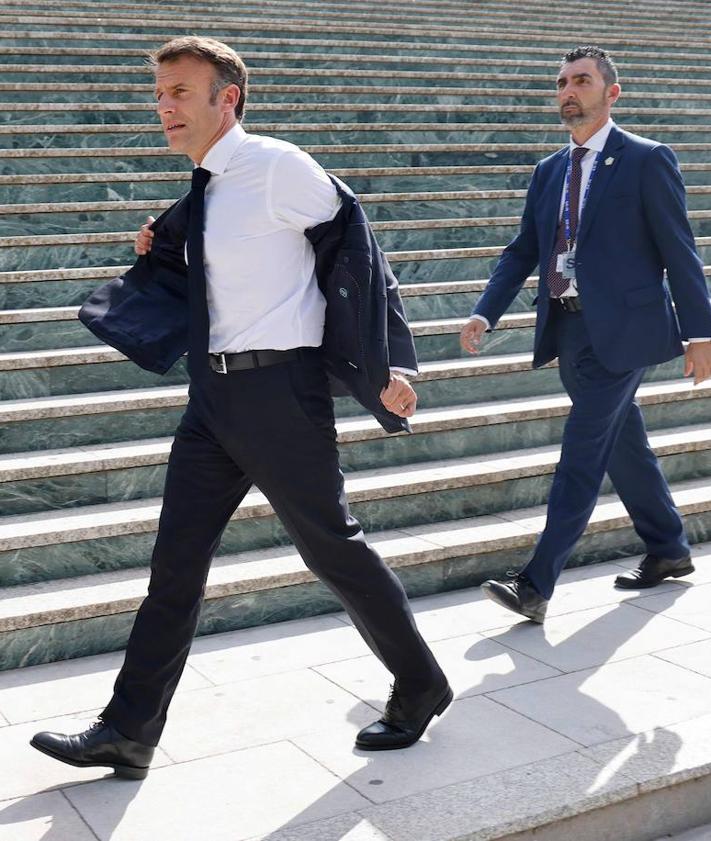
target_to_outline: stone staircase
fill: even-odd
[[[571,29],[572,2],[559,4],[555,21],[542,0],[517,5],[507,0],[358,2],[279,0],[146,5],[115,0],[0,2],[0,225],[0,666],[1,670],[122,648],[145,589],[169,444],[188,392],[182,363],[161,379],[141,370],[89,334],[76,320],[77,307],[95,286],[132,262],[132,237],[149,212],[155,215],[187,189],[188,163],[167,151],[153,114],[152,83],[142,60],[146,50],[179,33],[218,36],[236,48],[250,66],[252,81],[246,128],[297,142],[358,192],[398,276],[422,364],[419,407],[410,436],[388,436],[349,399],[337,399],[338,433],[352,510],[413,595],[470,585],[524,562],[542,526],[545,502],[568,405],[553,367],[531,371],[533,277],[476,359],[461,357],[457,334],[500,251],[515,233],[533,163],[567,142],[551,99],[559,56],[578,43],[595,42],[610,49],[620,68],[625,93],[615,115],[622,126],[673,145],[688,184],[690,214],[700,253],[711,275],[711,30],[703,3],[650,0],[641,11],[626,0],[596,1],[595,15]],[[210,579],[199,632],[209,633],[335,610],[338,605],[306,570],[264,498],[255,490],[229,524]],[[693,389],[678,360],[651,370],[639,393],[651,435],[694,541],[711,540],[711,383]],[[623,509],[608,485],[571,563],[583,564],[631,555],[641,549]]]

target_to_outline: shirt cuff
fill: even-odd
[[[711,341],[711,338],[690,338],[688,341],[692,343],[699,342]]]
[[[491,326],[489,320],[485,316],[478,314],[471,314],[469,321],[474,320],[474,319],[482,321],[486,326],[487,330],[491,330]]]
[[[418,372],[414,370],[395,366],[390,366],[390,372],[392,373],[394,372],[403,374],[408,376],[415,377]]]

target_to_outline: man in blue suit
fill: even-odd
[[[665,145],[620,130],[611,119],[611,110],[621,93],[615,66],[604,50],[591,46],[578,48],[565,55],[556,82],[561,120],[571,131],[570,145],[537,164],[529,188],[519,234],[504,251],[460,338],[464,350],[475,354],[485,331],[493,329],[537,264],[540,268],[533,366],[538,368],[558,356],[560,378],[573,404],[564,429],[561,452],[549,498],[546,524],[528,564],[506,582],[488,581],[481,585],[487,597],[537,622],[542,622],[556,581],[593,512],[604,475],[607,471],[648,552],[638,568],[617,577],[616,586],[629,589],[655,586],[668,576],[679,577],[694,571],[684,527],[647,437],[641,412],[633,397],[647,368],[683,354],[682,338],[689,341],[685,354],[685,376],[694,375],[697,385],[711,375],[711,308],[702,267],[687,218],[684,187],[675,154]]]

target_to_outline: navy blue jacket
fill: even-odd
[[[685,190],[676,157],[669,147],[613,127],[599,160],[578,230],[576,275],[583,316],[595,353],[608,371],[619,372],[664,362],[683,353],[682,339],[711,337],[711,307],[701,260],[697,254],[686,211]],[[551,304],[545,276],[554,246],[559,217],[559,206],[569,154],[567,147],[538,163],[530,183],[519,234],[503,253],[473,312],[485,316],[493,327],[506,310],[529,275],[540,265],[539,289],[533,365],[539,367],[558,355],[550,334],[544,331]],[[663,283],[666,268],[668,288]]]
[[[418,370],[414,341],[404,313],[396,279],[376,241],[360,203],[350,189],[336,178],[330,176],[343,202],[335,218],[305,231],[315,250],[318,284],[327,301],[323,349],[333,391],[337,394],[351,393],[389,432],[410,431],[409,422],[384,409],[378,393],[388,383],[390,366]],[[79,319],[97,337],[149,371],[163,375],[188,349],[187,268],[184,255],[190,195],[178,200],[151,225],[155,233],[152,248],[123,275],[98,288],[80,309]]]

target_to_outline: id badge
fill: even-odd
[[[576,265],[576,254],[575,250],[560,253],[557,258],[556,271],[561,274],[562,278],[571,281],[575,281],[576,277],[576,273],[575,269]]]

